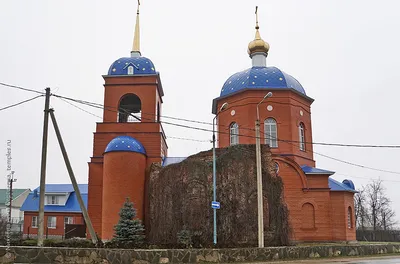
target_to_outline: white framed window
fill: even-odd
[[[73,217],[69,216],[65,216],[67,217],[64,217],[64,228],[65,228],[67,224],[73,224]]]
[[[132,65],[130,65],[129,67],[128,65],[127,71],[128,75],[133,75],[134,73],[134,69]]]
[[[305,136],[304,125],[305,124],[301,123],[299,125],[299,148],[301,151],[305,151]]]
[[[59,203],[59,196],[55,195],[50,195],[48,196],[47,197],[47,205],[58,205]]]
[[[239,144],[239,128],[238,124],[234,122],[230,126],[230,145],[234,145]]]
[[[37,228],[38,226],[38,216],[33,216],[32,218],[31,227],[33,228]]]
[[[350,230],[352,227],[352,212],[351,207],[348,207],[347,220],[347,225]]]
[[[50,228],[56,228],[56,217],[54,216],[48,216],[47,223],[47,227]]]
[[[264,128],[265,144],[267,144],[272,148],[277,148],[278,146],[277,124],[276,120],[272,118],[267,118],[264,123]]]

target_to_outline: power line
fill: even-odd
[[[362,168],[381,172],[400,175],[400,172],[386,170],[380,169],[375,168],[358,164],[346,161],[323,154],[314,151],[310,151],[313,153],[317,155],[343,163],[354,166]],[[212,132],[213,131],[209,129],[196,127],[180,124],[169,122],[163,121],[159,121],[162,123],[172,125],[189,129],[191,129],[208,132]],[[246,137],[255,138],[255,136],[253,136],[237,134],[238,136],[242,136]],[[230,134],[229,132],[221,131],[219,131],[219,133],[226,134]],[[112,111],[115,112],[120,113],[120,111],[117,111],[106,109],[102,107],[104,109],[108,111]],[[284,141],[283,142],[294,145],[292,142]],[[102,108],[98,105],[97,108]],[[96,106],[92,105],[90,106],[96,107]]]
[[[62,98],[59,98],[59,99],[72,106],[91,115],[98,118],[102,119],[102,117],[86,110],[78,106],[77,106]]]
[[[323,154],[312,151],[313,153],[324,157],[330,159],[350,165],[366,169],[382,172],[394,174],[400,174],[400,172],[378,169],[358,164],[346,161]],[[323,143],[309,143],[307,144],[322,144],[331,146],[356,147],[369,147],[392,148],[400,148],[400,146],[396,146],[392,145],[388,146],[378,145],[367,145],[345,144]],[[104,110],[116,112],[120,113],[120,111],[115,111],[108,109],[104,106],[100,104],[66,97],[58,95],[53,94],[54,96],[65,99],[74,101],[78,103],[84,104],[90,106],[104,109]],[[161,123],[192,129],[210,132],[213,130],[183,125],[170,122],[161,121]],[[21,87],[17,86],[0,83],[2,85],[9,87],[20,89],[26,91],[42,94],[41,92]],[[278,140],[287,143],[291,144],[295,143],[299,143],[299,141],[293,141],[277,139]],[[243,135],[237,134],[240,136],[255,138],[255,136]],[[230,133],[219,131],[219,133],[229,134]],[[199,121],[190,120],[190,121],[199,122]],[[202,122],[201,123],[208,124],[210,123]],[[35,98],[28,100],[29,101],[35,99]],[[17,104],[18,105],[24,102],[22,102]],[[153,121],[155,120],[149,119]]]
[[[351,144],[337,143],[315,142],[304,142],[304,144],[313,145],[331,146],[344,147],[368,148],[400,148],[400,145],[383,145],[361,144]],[[105,106],[100,104],[82,100],[72,98],[55,94],[51,94],[54,96],[63,99],[78,102],[76,103],[86,104],[92,106],[97,106],[100,108],[104,109]],[[207,125],[212,125],[212,123],[208,122],[195,120],[162,115],[161,117],[174,120],[195,123]],[[18,86],[8,84],[4,83],[0,83],[2,85],[7,87],[14,88],[30,92],[38,93],[43,95],[46,93],[38,91]],[[235,107],[245,106],[254,103],[247,103],[243,104],[231,105],[228,109]],[[289,140],[283,139],[279,139],[278,137],[278,141],[284,142],[301,143],[298,141]],[[241,129],[256,131],[253,128],[241,127]],[[142,112],[142,115],[146,115],[155,116],[154,114]],[[108,108],[116,108],[114,107],[106,107]],[[278,103],[280,102],[272,102],[274,103]],[[282,104],[288,104],[286,103],[280,103]],[[237,100],[236,102],[241,100]],[[151,120],[153,119],[148,119]]]
[[[171,136],[166,136],[166,138],[171,139],[176,139],[181,140],[192,141],[204,143],[208,143],[211,141],[203,140],[202,140],[190,138],[177,137]],[[57,97],[61,100],[78,109],[89,114],[98,118],[102,119],[103,118],[99,116],[73,104],[69,102],[61,97]]]
[[[11,105],[1,108],[0,107],[0,111],[1,111],[14,107],[18,106],[31,101],[43,96],[44,95],[41,95],[34,97],[20,102],[15,104]]]
[[[170,136],[166,136],[167,139],[172,139],[183,140],[192,141],[205,143],[209,143],[212,141],[210,140],[201,140],[189,138],[176,137]]]
[[[400,148],[400,145],[380,145],[358,144],[349,144],[337,143],[315,142],[304,142],[304,144],[313,145],[331,146],[342,147],[346,147],[369,148]],[[103,109],[107,108],[117,109],[114,107],[106,107],[100,104],[71,98],[53,94],[54,96],[68,100],[74,101],[78,103],[85,104],[93,107],[95,106],[98,108]],[[189,122],[208,125],[212,125],[212,123],[201,121],[181,118],[163,115],[159,117],[180,121]],[[277,138],[277,140],[283,142],[300,143],[299,141],[289,140]],[[240,127],[240,129],[255,131],[255,128]],[[154,114],[147,113],[141,112],[142,115],[155,116]],[[145,118],[142,116],[143,119],[154,121],[153,119],[149,118]],[[211,131],[213,130],[207,129],[203,129],[203,131]],[[172,125],[172,123],[164,122],[164,123]],[[114,112],[118,112],[118,110],[113,110]],[[249,136],[254,138],[256,136]],[[111,111],[110,109],[105,110]],[[230,128],[228,126],[227,130]],[[243,136],[245,135],[240,135]]]
[[[22,87],[8,84],[0,82],[0,85],[11,88],[13,88],[25,91],[36,93],[43,95],[46,95],[44,94],[46,93],[35,90]]]

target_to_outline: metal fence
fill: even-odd
[[[357,230],[356,232],[356,236],[358,241],[365,241],[384,242],[400,242],[400,230],[375,230],[377,231],[369,230]]]

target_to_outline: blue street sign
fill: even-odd
[[[212,208],[215,209],[220,209],[220,203],[216,201],[212,201]]]

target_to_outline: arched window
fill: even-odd
[[[272,148],[277,148],[278,146],[277,137],[277,124],[274,118],[267,118],[264,123],[264,130],[265,140],[265,144],[267,144]]]
[[[134,73],[134,69],[132,65],[130,65],[129,67],[128,65],[127,71],[128,75],[133,75]]]
[[[131,122],[140,122],[141,120],[141,101],[139,97],[137,95],[133,94],[128,94],[123,96],[119,104],[118,112],[118,122],[122,123]]]
[[[304,125],[305,124],[301,123],[299,125],[299,147],[301,151],[305,151],[305,132]]]
[[[239,128],[238,124],[234,122],[230,126],[230,145],[235,145],[239,143]]]
[[[315,228],[315,213],[314,206],[310,203],[304,203],[302,207],[302,228],[309,229]]]
[[[347,218],[347,225],[349,229],[353,227],[352,220],[353,219],[352,216],[352,210],[350,206],[348,207]]]

